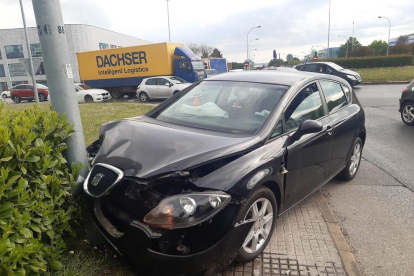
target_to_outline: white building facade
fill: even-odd
[[[20,58],[28,58],[28,51],[30,50],[33,57],[41,58],[42,54],[36,27],[28,28],[30,49],[27,49],[23,28],[11,29],[0,29],[0,91],[3,91],[15,85],[25,83],[31,83],[31,77],[21,65],[19,61]],[[150,42],[137,38],[93,26],[80,24],[68,24],[64,26],[67,39],[70,59],[72,67],[75,82],[80,82],[76,53],[95,50],[147,44],[151,43]],[[36,74],[36,82],[40,83],[47,84],[44,66],[42,63]]]

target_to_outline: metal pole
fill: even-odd
[[[353,30],[352,34],[351,47],[351,51],[353,51],[354,39],[354,21],[353,23]]]
[[[27,51],[28,51],[29,63],[30,74],[31,74],[34,92],[35,100],[38,105],[39,103],[39,99],[38,95],[37,86],[35,78],[35,74],[33,66],[32,58],[31,53],[30,46],[27,29],[25,18],[24,10],[22,2],[22,0],[18,0],[20,1],[20,4],[22,16],[26,41]],[[10,75],[10,70],[9,73]]]
[[[389,48],[390,38],[390,34],[391,24],[389,19],[387,18],[386,18],[389,22],[389,33],[388,38],[387,53],[387,57],[389,54]]]
[[[168,5],[169,0],[167,0],[167,9],[168,23],[169,38],[169,42],[171,42],[170,35],[170,28],[169,13],[169,3]]]
[[[32,0],[33,6],[44,63],[49,89],[52,95],[51,100],[53,109],[61,115],[66,114],[66,119],[72,124],[74,124],[74,133],[66,140],[68,147],[65,153],[69,163],[74,162],[79,162],[83,164],[83,167],[78,178],[78,183],[77,187],[81,187],[80,183],[82,183],[87,173],[87,168],[85,144],[79,108],[76,96],[73,76],[72,76],[69,53],[60,3],[60,1],[52,0]]]
[[[249,51],[249,37],[248,39],[250,31],[256,28],[261,28],[261,26],[257,26],[252,28],[248,31],[247,36],[247,60],[249,63],[248,69],[250,66]]]
[[[328,41],[327,54],[327,58],[329,58],[329,51],[330,35],[330,15],[331,5],[331,1],[329,0],[329,16],[328,31]]]

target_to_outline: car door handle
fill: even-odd
[[[327,134],[331,136],[333,133],[333,127],[331,126],[327,126]]]

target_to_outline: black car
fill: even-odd
[[[314,72],[319,73],[334,75],[344,79],[350,83],[353,86],[360,84],[362,81],[362,79],[359,73],[352,71],[348,69],[345,69],[338,65],[332,62],[311,62],[313,63],[309,63],[301,65],[297,65],[295,68],[300,71]]]
[[[398,110],[401,114],[402,121],[406,124],[412,126],[414,125],[414,79],[403,89],[401,97],[399,101],[400,108]]]
[[[161,104],[144,116],[102,124],[98,140],[88,147],[92,168],[84,184],[85,200],[90,217],[87,232],[95,240],[101,233],[117,252],[152,275],[172,275],[196,272],[209,275],[224,269],[235,259],[243,263],[254,259],[264,250],[274,230],[276,218],[336,176],[350,181],[357,173],[366,136],[364,111],[348,82],[335,76],[287,71],[257,71],[217,75],[192,85]]]

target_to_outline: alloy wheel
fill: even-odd
[[[407,106],[406,104],[403,110],[402,116],[405,122],[409,123],[413,122],[414,118],[414,107],[412,105],[408,104]]]
[[[260,198],[252,204],[247,213],[244,220],[251,220],[255,221],[244,242],[242,247],[246,253],[254,253],[260,250],[266,242],[270,236],[274,217],[272,203],[268,199],[264,198]]]
[[[45,101],[46,99],[44,95],[45,94],[40,94],[38,95],[39,101]]]
[[[148,97],[146,93],[141,93],[140,96],[140,100],[143,102],[147,102],[148,101]]]
[[[356,143],[353,150],[351,157],[351,162],[349,167],[349,171],[352,176],[355,174],[358,168],[360,162],[361,156],[361,147],[360,143]]]

